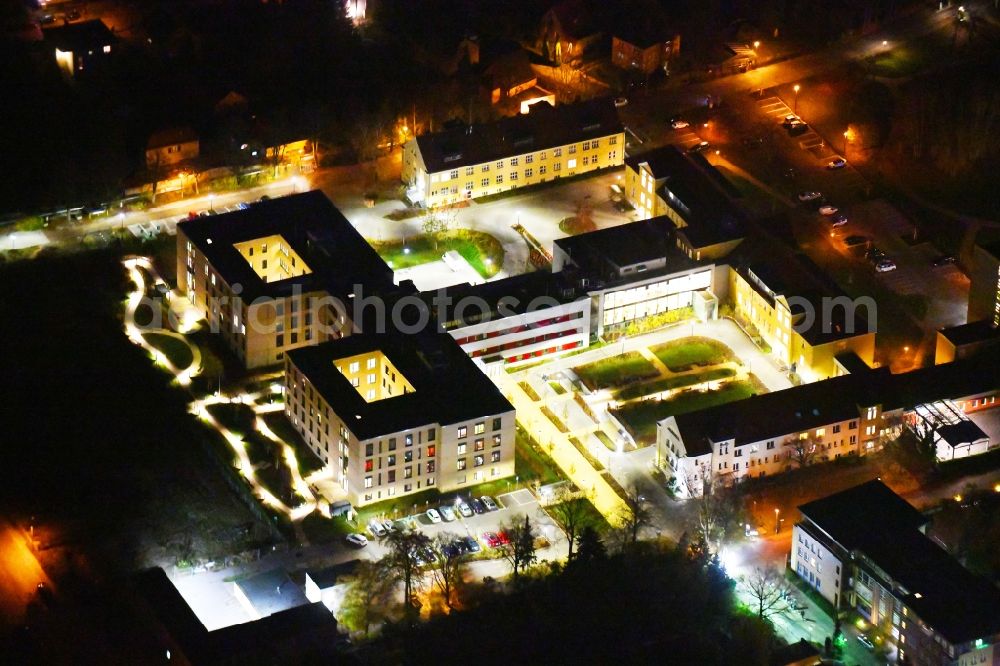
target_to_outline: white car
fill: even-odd
[[[494,511],[498,509],[496,502],[489,496],[482,496],[480,499],[484,505],[487,511]]]
[[[616,108],[620,108],[628,105],[628,99],[624,97],[615,98],[614,103]]]
[[[838,208],[834,206],[830,205],[823,205],[818,209],[820,214],[826,216],[830,216],[835,214],[838,212]]]
[[[789,114],[784,117],[782,122],[786,125],[789,125],[796,122],[801,122],[798,116],[793,114]]]
[[[386,519],[382,519],[381,523],[387,534],[388,533],[394,531],[395,527],[393,521]]]
[[[689,123],[683,119],[678,118],[671,120],[671,129],[683,129],[689,127]]]
[[[364,547],[368,545],[368,540],[363,534],[357,533],[353,533],[346,535],[345,540],[350,544],[359,547]]]
[[[425,515],[431,523],[440,523],[442,519],[440,514],[434,509],[432,508],[427,510]]]
[[[845,167],[847,163],[845,159],[838,157],[828,163],[826,168],[829,170],[833,170],[840,169]]]
[[[798,199],[802,202],[806,202],[816,200],[822,197],[822,193],[815,191],[806,191],[798,194]]]
[[[368,524],[368,528],[372,535],[376,537],[383,537],[387,533],[381,521],[375,519],[371,519]]]
[[[438,508],[441,515],[445,522],[450,522],[456,520],[456,515],[454,511],[450,506],[446,505],[442,505]]]
[[[831,219],[831,224],[834,228],[843,226],[847,224],[848,220],[847,216],[843,214],[838,214]]]
[[[892,260],[888,259],[885,259],[878,262],[875,266],[875,270],[880,273],[889,272],[895,270],[897,267],[896,263]]]
[[[469,504],[464,501],[460,501],[457,505],[458,511],[462,516],[467,518],[473,516],[473,512]]]

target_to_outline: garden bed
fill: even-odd
[[[181,370],[186,368],[193,362],[193,354],[188,344],[172,336],[158,333],[151,332],[143,334],[143,338],[150,344],[163,353],[174,367]]]
[[[735,361],[736,357],[728,346],[714,339],[702,337],[688,337],[654,346],[650,350],[671,372],[678,373],[685,372],[697,367],[716,365],[730,361]]]

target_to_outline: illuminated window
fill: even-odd
[[[567,160],[567,167],[568,169],[572,169],[576,168],[577,164],[577,160],[574,158],[575,159],[571,159]],[[558,164],[556,168],[558,171]]]
[[[467,467],[467,461],[464,457],[457,460],[456,469],[459,471],[465,470]]]
[[[457,438],[463,438],[467,436],[467,427],[465,426],[461,426],[457,428],[457,435],[456,433]]]

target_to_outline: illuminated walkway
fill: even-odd
[[[272,393],[244,393],[229,395],[220,391],[205,397],[194,397],[189,406],[189,411],[218,432],[234,453],[240,474],[246,479],[255,495],[268,507],[288,517],[295,524],[319,508],[321,515],[328,515],[327,501],[316,497],[309,486],[315,482],[326,480],[331,474],[326,469],[315,472],[307,478],[302,477],[294,448],[270,429],[262,415],[283,410],[283,402],[269,400],[273,395],[281,393],[281,383],[272,384]],[[122,261],[134,285],[134,290],[129,293],[125,315],[125,330],[130,340],[147,351],[155,362],[173,376],[178,384],[190,390],[192,378],[202,372],[202,355],[199,347],[191,343],[186,334],[199,328],[201,315],[180,292],[172,290],[166,293],[171,315],[168,324],[176,323],[177,329],[138,325],[135,320],[136,311],[142,306],[151,304],[148,298],[148,276],[154,284],[163,287],[167,284],[156,273],[149,258],[133,257]],[[242,405],[254,412],[253,428],[262,437],[281,450],[281,458],[291,474],[291,488],[298,502],[295,506],[289,506],[262,484],[256,472],[258,467],[250,458],[244,438],[221,423],[209,412],[210,407],[223,404]],[[149,334],[171,337],[184,343],[190,350],[192,359],[187,367],[179,368],[159,349],[145,338]],[[306,541],[300,532],[300,541]]]

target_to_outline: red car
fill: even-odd
[[[496,533],[490,532],[483,532],[483,538],[484,540],[490,548],[498,548],[502,545],[502,541]]]
[[[510,543],[509,538],[504,531],[498,531],[497,536],[503,545],[509,545]]]

